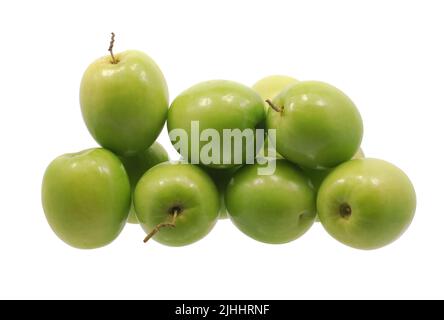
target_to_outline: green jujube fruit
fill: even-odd
[[[118,157],[106,149],[89,149],[81,152],[62,155],[51,162],[45,172],[42,184],[42,204],[48,222],[52,229],[61,240],[74,247],[84,249],[89,249],[101,247],[110,243],[119,235],[125,224],[128,216],[131,197],[129,180],[124,168]]]
[[[258,241],[274,244],[286,243],[295,240],[304,234],[313,224],[316,214],[315,202],[316,200],[315,193],[308,180],[296,166],[285,160],[280,159],[276,160],[276,171],[269,175],[259,175],[258,164],[244,166],[235,173],[226,190],[225,200],[229,215],[234,224],[245,234]]]
[[[237,130],[242,132],[246,129],[254,130],[259,126],[264,123],[265,115],[262,98],[254,90],[246,86],[232,81],[220,80],[214,80],[200,83],[182,92],[173,102],[169,110],[167,123],[170,139],[174,129],[182,129],[187,133],[188,143],[187,154],[182,150],[178,150],[186,160],[194,164],[200,164],[215,168],[228,168],[247,163],[247,143],[253,144],[252,163],[258,150],[255,145],[255,133],[252,137],[242,139],[241,147],[235,149],[235,143],[231,143],[231,152],[224,155],[223,144],[223,129]],[[201,154],[202,148],[209,143],[205,141],[192,141],[192,121],[198,122],[199,128],[198,136],[206,129],[211,129],[216,131],[220,140],[219,148],[210,152],[212,157],[217,160],[210,163],[202,161]],[[240,154],[240,161],[235,161],[235,154]],[[171,140],[177,149],[177,141]],[[197,142],[197,149],[191,146]],[[193,157],[199,161],[193,161]]]
[[[134,195],[134,202],[138,221],[148,235],[161,224],[168,223],[173,224],[174,227],[160,229],[152,238],[158,242],[170,246],[186,246],[203,238],[211,231],[218,219],[219,205],[219,197],[217,188],[207,173],[197,166],[181,162],[164,162],[153,167],[144,174],[137,184]]]
[[[313,169],[321,169],[332,168],[352,158],[359,148],[363,134],[363,126],[361,117],[358,110],[352,101],[342,92],[329,84],[313,81],[304,81],[293,85],[286,89],[269,103],[273,107],[268,109],[266,125],[268,130],[276,129],[276,151],[286,159],[301,166]]]
[[[317,202],[318,215],[323,226],[331,236],[342,243],[354,248],[367,250],[380,248],[393,242],[403,234],[413,220],[416,206],[416,196],[414,188],[407,175],[401,170],[392,164],[378,159],[367,158],[349,161],[337,167],[323,181],[318,193]]]
[[[166,82],[161,71],[155,62],[143,52],[131,50],[116,54],[114,63],[111,56],[102,57],[91,64],[84,73],[80,87],[80,102],[83,118],[89,131],[97,142],[102,146],[120,155],[133,155],[144,151],[153,144],[160,133],[166,120],[168,108],[168,91]]]

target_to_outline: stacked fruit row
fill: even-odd
[[[198,84],[181,93],[169,107],[167,85],[162,73],[153,60],[139,50],[113,54],[114,34],[108,55],[92,63],[85,72],[80,87],[80,103],[83,117],[90,133],[102,147],[63,155],[52,161],[45,173],[42,186],[42,199],[45,215],[54,232],[65,242],[77,248],[97,248],[112,242],[120,233],[127,222],[139,223],[147,234],[145,242],[151,238],[166,245],[181,246],[193,243],[209,233],[219,218],[229,217],[240,230],[256,240],[268,243],[284,243],[297,239],[311,227],[317,216],[329,234],[346,245],[361,249],[374,249],[389,244],[400,236],[410,224],[414,216],[416,201],[414,189],[408,177],[397,167],[382,160],[365,158],[360,148],[363,132],[362,119],[356,106],[343,92],[325,82],[299,81],[289,77],[275,76],[264,78],[251,88],[232,81],[215,80]],[[172,144],[182,156],[182,161],[168,161],[168,155],[161,145],[155,142],[166,121]],[[227,130],[245,134],[228,148],[224,148]],[[268,135],[263,146],[258,134],[262,128]],[[253,156],[248,152],[255,145]]]

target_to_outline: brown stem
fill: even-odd
[[[111,34],[111,39],[110,44],[108,50],[110,53],[112,60],[112,64],[116,64],[117,62],[113,54],[113,48],[115,39],[115,35],[113,31]]]
[[[145,243],[147,242],[163,228],[167,227],[172,228],[176,227],[176,219],[179,212],[177,211],[179,210],[175,210],[173,214],[173,216],[171,222],[167,222],[158,224],[145,238],[143,241]]]
[[[268,99],[264,101],[271,107],[271,108],[277,112],[281,112],[283,111],[283,107],[279,107],[274,104],[273,103],[271,100]]]

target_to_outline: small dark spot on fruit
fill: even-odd
[[[352,213],[352,210],[349,204],[345,203],[344,203],[340,205],[339,212],[340,216],[345,219],[349,219]]]

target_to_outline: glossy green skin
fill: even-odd
[[[359,249],[376,249],[389,244],[401,236],[408,227],[413,219],[416,205],[416,197],[413,185],[405,173],[395,166],[382,160],[368,158],[349,161],[339,166],[325,179],[320,188],[317,201],[318,213],[322,224],[331,236],[344,244]],[[352,212],[348,218],[341,217],[340,206],[344,203],[348,204]]]
[[[264,101],[268,99],[273,99],[285,89],[291,85],[296,83],[299,81],[289,76],[279,75],[272,75],[261,79],[254,84],[252,88],[259,94]],[[264,104],[266,110],[268,110],[268,104]]]
[[[302,235],[310,228],[314,221],[316,213],[315,204],[315,192],[311,187],[308,180],[297,167],[285,160],[276,160],[276,172],[272,175],[258,175],[258,165],[247,165],[240,169],[231,180],[226,191],[226,203],[231,220],[244,233],[254,239],[262,242],[274,244],[286,243],[296,239]]]
[[[209,128],[217,130],[221,138],[221,150],[219,150],[220,159],[222,163],[222,135],[223,129],[240,129],[241,131],[248,128],[254,129],[264,122],[265,114],[261,97],[251,88],[235,82],[223,80],[214,80],[198,84],[181,93],[173,102],[168,113],[168,131],[179,128],[186,130],[189,138],[188,146],[191,146],[191,121],[199,121],[199,125],[200,131]],[[209,167],[218,168],[229,168],[238,165],[234,161],[233,151],[230,164],[210,164]],[[242,164],[245,164],[245,141],[243,141],[243,159]],[[201,142],[199,148],[199,159],[201,147],[208,142]],[[191,152],[189,152],[188,159],[191,162]]]
[[[131,198],[129,181],[123,165],[113,153],[104,149],[90,149],[77,153],[62,155],[51,162],[44,175],[42,186],[42,204],[48,223],[59,238],[71,246],[82,249],[90,249],[105,246],[114,240],[120,233],[124,226],[128,216]]]
[[[219,219],[228,219],[228,213],[227,209],[225,205],[225,191],[231,179],[235,172],[241,168],[241,166],[237,166],[237,167],[225,169],[215,169],[206,167],[202,167],[210,176],[217,187],[220,199]]]
[[[154,144],[142,153],[132,156],[124,156],[120,157],[128,175],[130,182],[132,195],[134,192],[134,190],[138,182],[145,172],[149,170],[152,167],[158,164],[169,160],[168,154],[164,148],[158,143],[154,141]],[[128,223],[137,224],[138,222],[134,207],[133,201],[132,201],[129,215],[128,219]]]
[[[136,212],[139,222],[146,233],[151,232],[159,223],[171,222],[174,207],[180,207],[182,211],[176,218],[176,228],[163,228],[152,238],[163,244],[171,246],[184,246],[195,242],[201,239],[209,233],[218,219],[219,205],[219,197],[217,188],[209,176],[200,168],[192,164],[164,162],[155,166],[143,175],[136,187],[134,196]]]
[[[114,56],[119,63],[113,64],[110,56],[102,57],[91,64],[84,73],[80,88],[80,102],[82,114],[87,127],[94,138],[100,145],[120,155],[130,155],[142,152],[154,143],[166,121],[168,106],[168,91],[165,79],[160,69],[152,59],[141,51],[125,51]]]
[[[316,169],[331,168],[352,158],[360,146],[363,134],[363,124],[359,112],[353,103],[344,93],[332,86],[324,83],[312,81],[305,81],[293,85],[277,96],[273,101],[276,106],[283,107],[283,112],[277,112],[270,108],[267,114],[267,129],[276,129],[276,149],[283,157],[292,162],[308,168]]]

